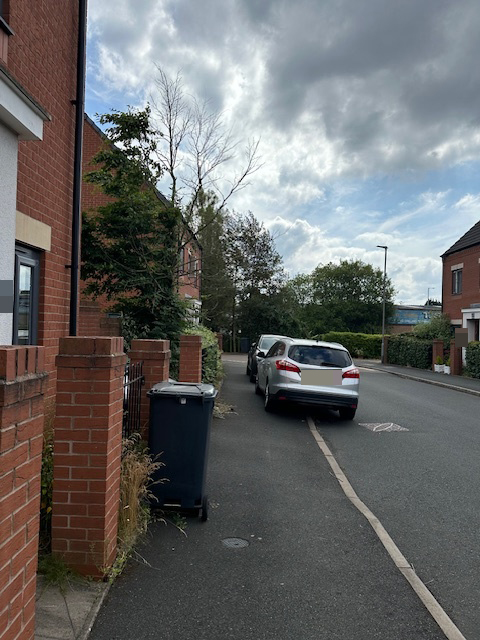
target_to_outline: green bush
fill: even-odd
[[[444,341],[444,344],[449,345],[452,337],[452,328],[449,316],[445,314],[438,314],[433,316],[429,322],[416,325],[413,330],[413,333],[416,338],[423,339],[434,340],[436,339]]]
[[[200,335],[202,339],[202,382],[212,384],[218,388],[221,384],[223,377],[223,367],[221,359],[221,352],[219,348],[216,334],[205,326],[201,325],[195,325],[185,330],[184,333],[190,335]]]
[[[469,375],[475,378],[480,378],[480,342],[476,341],[477,342],[470,342],[467,347],[466,352],[466,368]]]
[[[424,340],[411,336],[390,336],[388,343],[388,351],[387,355],[389,363],[418,368],[423,369],[431,369],[432,363],[432,352],[433,346],[431,340]]]
[[[381,355],[381,348],[382,336],[377,334],[370,334],[346,332],[336,332],[332,331],[322,335],[321,339],[330,342],[338,342],[348,349],[351,355],[355,357],[373,358],[378,359]]]

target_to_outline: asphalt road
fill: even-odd
[[[480,521],[480,398],[462,393],[400,378],[384,372],[361,370],[361,400],[354,424],[337,423],[329,413],[318,413],[316,417],[317,426],[358,495],[378,517],[417,573],[464,635],[471,640],[480,639],[480,546],[479,541]],[[395,423],[409,431],[375,432],[359,424],[383,424]]]
[[[226,362],[227,376],[221,399],[236,406],[236,413],[213,422],[208,477],[210,515],[207,523],[189,517],[185,536],[171,524],[155,523],[138,555],[113,585],[91,633],[91,640],[147,639],[170,640],[376,640],[441,640],[445,637],[393,563],[364,517],[348,502],[314,440],[300,409],[267,415],[246,376],[244,362]],[[377,447],[381,437],[406,437],[401,434],[374,434],[328,415],[320,415],[321,427],[342,454],[343,463],[354,461],[356,470],[371,475],[367,440],[354,457],[355,444],[367,436]],[[360,415],[373,416],[375,403],[382,402],[380,393],[370,401],[364,398]],[[242,548],[224,546],[229,537],[246,543]],[[365,382],[365,397],[376,387]],[[364,375],[374,380],[375,373]]]

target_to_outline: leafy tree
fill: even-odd
[[[87,282],[86,293],[94,297],[103,296],[112,303],[111,310],[123,313],[125,338],[135,337],[171,338],[177,335],[181,329],[186,310],[177,293],[178,237],[181,215],[178,208],[170,205],[161,198],[154,187],[163,169],[153,159],[156,148],[154,132],[150,126],[150,112],[148,108],[142,111],[113,112],[100,117],[100,123],[109,125],[106,132],[110,141],[94,158],[95,168],[84,177],[86,181],[98,186],[103,193],[111,198],[110,203],[84,214],[82,233],[82,278]]]
[[[320,265],[311,273],[312,285],[312,295],[317,315],[314,325],[309,326],[310,331],[317,333],[323,333],[327,331],[347,331],[369,333],[375,333],[382,329],[382,305],[384,289],[384,276],[383,271],[361,261],[342,261],[338,264],[330,263],[326,265]],[[393,313],[393,302],[394,288],[388,276],[385,283],[386,319]]]

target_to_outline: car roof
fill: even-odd
[[[318,341],[314,340],[300,339],[288,338],[292,346],[296,345],[303,346],[318,346],[329,347],[341,350],[348,351],[344,346],[339,343],[334,342]]]
[[[259,340],[263,338],[268,338],[268,337],[280,339],[292,339],[288,337],[283,335],[269,334],[261,334],[259,338]]]

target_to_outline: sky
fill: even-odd
[[[185,92],[217,113],[239,143],[237,156],[222,169],[225,180],[242,167],[242,150],[251,140],[259,140],[260,168],[248,179],[248,185],[229,200],[229,208],[241,213],[251,212],[270,230],[289,274],[310,273],[317,265],[357,258],[384,270],[384,251],[376,245],[387,245],[387,273],[396,289],[395,301],[400,304],[425,304],[429,288],[431,298],[441,299],[441,254],[480,219],[480,15],[477,0],[224,0],[115,0],[115,12],[105,0],[89,0],[88,11],[86,112],[91,116],[130,106],[143,108],[155,93],[159,66],[170,79],[180,74]]]

